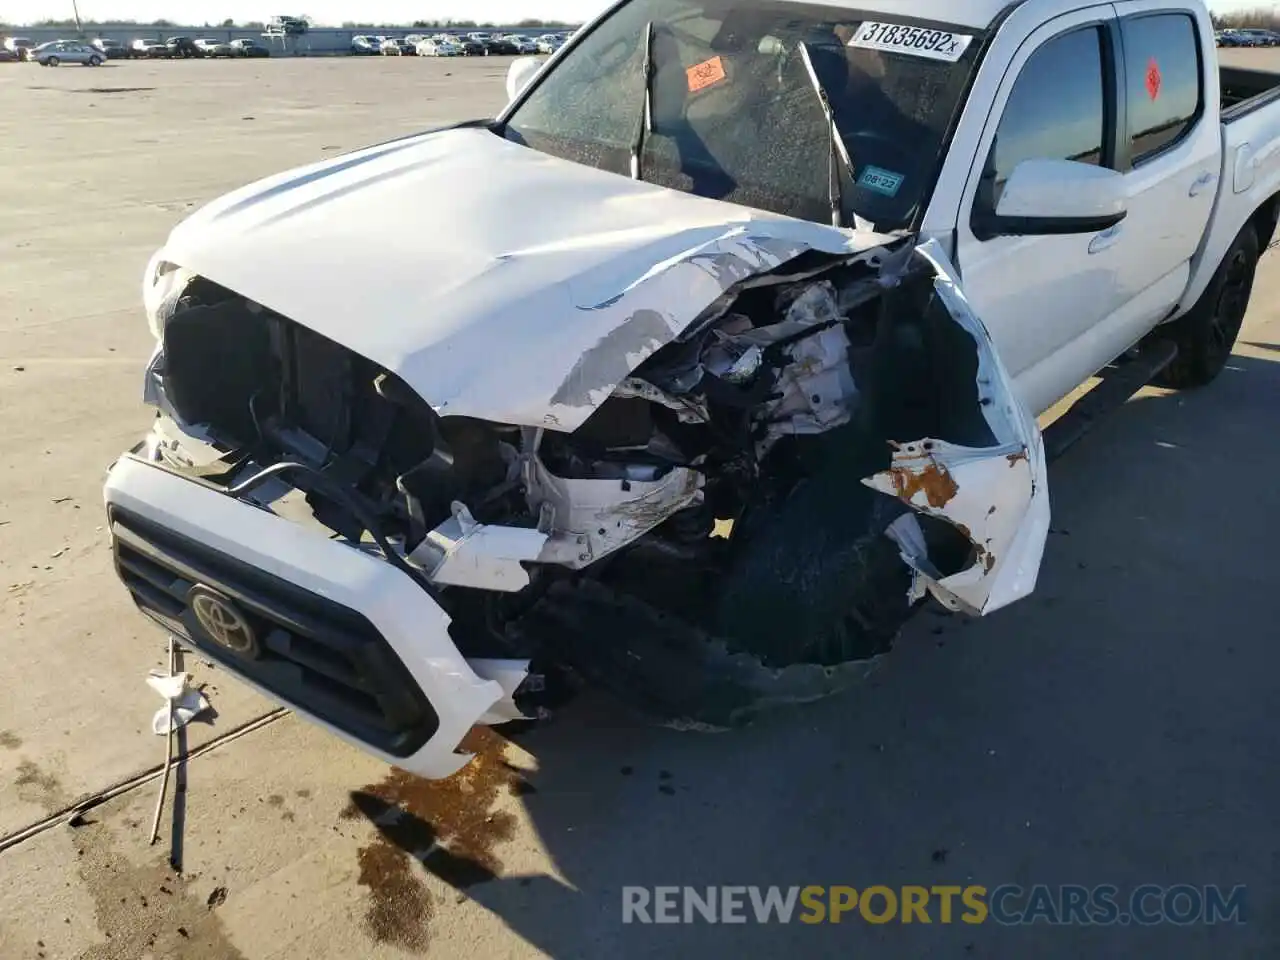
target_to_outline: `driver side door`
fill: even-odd
[[[1117,152],[1116,23],[1111,6],[1098,6],[1059,17],[1032,31],[1018,47],[995,96],[961,199],[956,227],[956,255],[966,295],[986,325],[1021,398],[1034,416],[1044,411],[1110,358],[1091,366],[1097,349],[1092,336],[1100,323],[1118,308],[1122,223],[1101,232],[1019,236],[989,236],[982,227],[986,215],[993,213],[1011,171],[1022,161],[1036,158],[1070,160],[1115,169]]]

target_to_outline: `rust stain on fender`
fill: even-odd
[[[996,562],[995,555],[991,552],[989,547],[978,543],[971,530],[967,525],[957,522],[953,524],[960,533],[972,543],[975,551],[976,560],[984,566],[985,572],[990,573]],[[996,509],[992,507],[990,513]],[[987,544],[992,543],[989,538]]]
[[[892,467],[889,471],[893,481],[896,495],[905,502],[911,502],[917,494],[923,492],[929,505],[936,509],[942,508],[956,496],[959,491],[957,483],[946,468],[932,460],[923,468],[917,471],[904,467]]]
[[[1008,460],[1010,467],[1014,467],[1020,462],[1029,462],[1028,452],[1025,449],[1019,452],[1006,455],[1006,459]]]

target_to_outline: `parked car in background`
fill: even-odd
[[[1257,47],[1262,45],[1260,39],[1243,30],[1238,29],[1234,29],[1228,32],[1234,40],[1234,45],[1238,47]]]
[[[249,58],[265,58],[270,57],[270,50],[265,46],[250,38],[242,38],[231,41],[230,45],[234,56]]]
[[[504,37],[492,36],[483,42],[486,55],[503,55],[512,56],[520,53],[520,49],[510,38]]]
[[[433,38],[422,40],[417,46],[416,52],[419,56],[434,57],[453,57],[462,55],[461,47],[452,40]]]
[[[13,52],[1,46],[0,47],[0,63],[11,62],[18,62],[18,56]]]
[[[101,65],[105,59],[103,52],[88,44],[79,41],[59,40],[43,44],[35,48],[32,56],[40,65],[55,67],[65,63],[77,63],[83,65],[96,67]]]
[[[553,54],[564,44],[559,36],[548,34],[539,37],[537,40],[537,46],[538,52],[546,54]]]
[[[229,41],[212,38],[202,38],[194,41],[196,45],[200,50],[203,56],[213,58],[217,57],[228,58],[236,55]]]
[[[37,45],[33,39],[24,37],[10,37],[5,39],[4,44],[4,48],[15,56],[18,60],[27,61],[32,59],[32,52]]]
[[[366,35],[358,35],[352,37],[350,47],[352,55],[377,55],[381,53],[381,40],[375,37]]]
[[[123,43],[117,40],[99,37],[90,42],[90,45],[99,50],[108,59],[116,59],[128,57],[129,52]]]
[[[483,56],[488,54],[487,41],[481,41],[468,36],[456,38],[456,43],[464,56]]]
[[[130,58],[147,58],[151,59],[166,58],[170,55],[169,49],[164,42],[158,39],[144,39],[140,38],[133,41],[130,46]]]
[[[381,53],[385,56],[413,56],[417,55],[415,44],[409,43],[404,37],[396,38],[392,37],[384,40],[381,45]]]
[[[507,38],[515,47],[518,54],[523,55],[530,55],[539,53],[537,42],[534,39],[520,35],[512,35]]]
[[[299,36],[307,34],[311,25],[306,17],[282,16],[272,16],[267,22],[265,35],[282,36]]]
[[[1270,30],[1254,28],[1247,28],[1236,31],[1237,35],[1251,41],[1253,46],[1270,47],[1280,45],[1280,35]]]
[[[171,58],[199,58],[204,56],[203,51],[193,38],[182,36],[167,38],[165,44]]]

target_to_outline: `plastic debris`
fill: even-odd
[[[191,675],[187,673],[167,675],[154,671],[146,677],[146,683],[167,701],[172,701],[173,730],[181,728],[210,707],[210,703],[201,691],[190,686]],[[152,720],[153,732],[159,736],[167,736],[170,730],[169,721],[170,706],[166,705],[157,711]]]

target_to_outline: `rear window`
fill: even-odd
[[[1202,112],[1203,98],[1201,61],[1196,24],[1190,15],[1179,13],[1163,13],[1125,18],[1121,21],[1128,86],[1127,109],[1129,135],[1134,165],[1152,158],[1175,145],[1193,128]]]
[[[653,23],[652,131],[647,137],[642,163],[645,179],[674,189],[819,222],[830,222],[829,178],[830,130],[800,51],[801,42],[808,48],[854,166],[853,176],[840,164],[846,223],[854,213],[884,230],[906,227],[931,190],[944,140],[981,48],[982,37],[975,30],[793,0],[631,0],[590,31],[534,89],[507,122],[506,136],[538,150],[626,176],[644,100],[643,51],[647,23]]]

